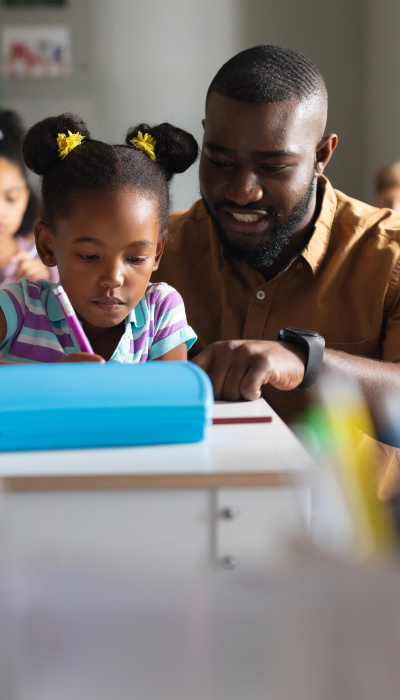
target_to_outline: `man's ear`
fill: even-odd
[[[164,250],[165,242],[165,237],[160,237],[157,243],[157,246],[155,260],[152,270],[154,271],[158,269],[161,258]]]
[[[45,266],[50,267],[55,267],[57,264],[55,257],[54,246],[54,237],[49,226],[44,221],[38,220],[34,226],[34,232],[36,248],[38,255]]]
[[[316,160],[315,167],[316,175],[320,176],[329,162],[332,155],[336,147],[338,142],[338,138],[336,134],[332,133],[324,136],[318,144],[316,152]]]

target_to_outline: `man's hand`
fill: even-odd
[[[18,266],[13,276],[13,281],[18,282],[22,277],[33,281],[40,278],[43,279],[49,279],[50,275],[49,270],[41,261],[38,257],[31,258],[27,251],[21,250],[13,257],[13,262],[17,262]]]
[[[215,400],[237,401],[241,399],[252,400],[260,398],[262,386],[268,383],[278,389],[286,391],[296,388],[303,380],[305,369],[306,355],[303,350],[287,343],[274,341],[236,340],[212,343],[192,361],[203,369],[209,376],[213,385]]]
[[[85,353],[87,352],[75,352],[64,356],[63,358],[58,361],[63,363],[74,362],[80,363],[81,362],[94,362],[105,363],[105,360],[100,355]]]

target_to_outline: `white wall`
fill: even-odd
[[[151,0],[145,3],[134,0],[94,0],[96,9],[93,15],[93,55],[96,115],[96,132],[106,140],[117,140],[122,138],[130,125],[143,121],[153,124],[168,121],[192,132],[199,141],[202,137],[201,120],[204,114],[204,101],[208,85],[219,66],[238,50],[238,6],[236,0]],[[197,164],[186,173],[176,177],[174,203],[176,208],[188,207],[198,196]]]
[[[301,50],[319,66],[326,79],[330,96],[328,129],[339,133],[339,146],[327,172],[335,186],[356,197],[370,198],[372,177],[377,168],[400,155],[400,3],[396,0],[336,0],[334,4],[315,0],[149,0],[145,4],[134,0],[70,0],[64,9],[8,9],[0,5],[0,26],[6,23],[67,23],[72,26],[74,41],[74,75],[68,80],[3,80],[3,104],[20,109],[28,125],[45,116],[67,110],[76,111],[86,118],[96,136],[112,141],[119,141],[130,124],[143,120],[153,123],[169,120],[191,131],[200,140],[205,95],[209,82],[222,63],[239,50],[260,43],[277,43]],[[175,203],[176,208],[189,206],[198,195],[197,167],[193,166],[187,173],[176,178]]]
[[[363,198],[363,167],[359,164],[363,157],[362,110],[363,21],[363,0],[336,0],[332,3],[315,0],[243,0],[241,4],[242,11],[241,26],[246,46],[265,43],[281,44],[301,51],[317,65],[326,80],[329,96],[329,109],[327,129],[338,134],[340,143],[326,172],[334,186],[355,197]]]
[[[376,170],[391,161],[400,158],[400,3],[396,0],[365,0],[365,53],[364,76],[364,98],[363,111],[365,122],[363,151],[365,159],[364,186],[367,196],[372,196],[371,183]]]

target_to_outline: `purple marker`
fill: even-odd
[[[95,354],[88,340],[78,319],[66,293],[61,285],[58,285],[52,289],[58,303],[65,316],[65,318],[82,352],[86,352],[90,354]]]

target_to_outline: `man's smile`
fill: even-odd
[[[265,232],[271,222],[271,216],[264,210],[253,210],[228,207],[223,207],[220,211],[220,216],[221,224],[229,235],[229,228],[237,233],[258,235]]]

